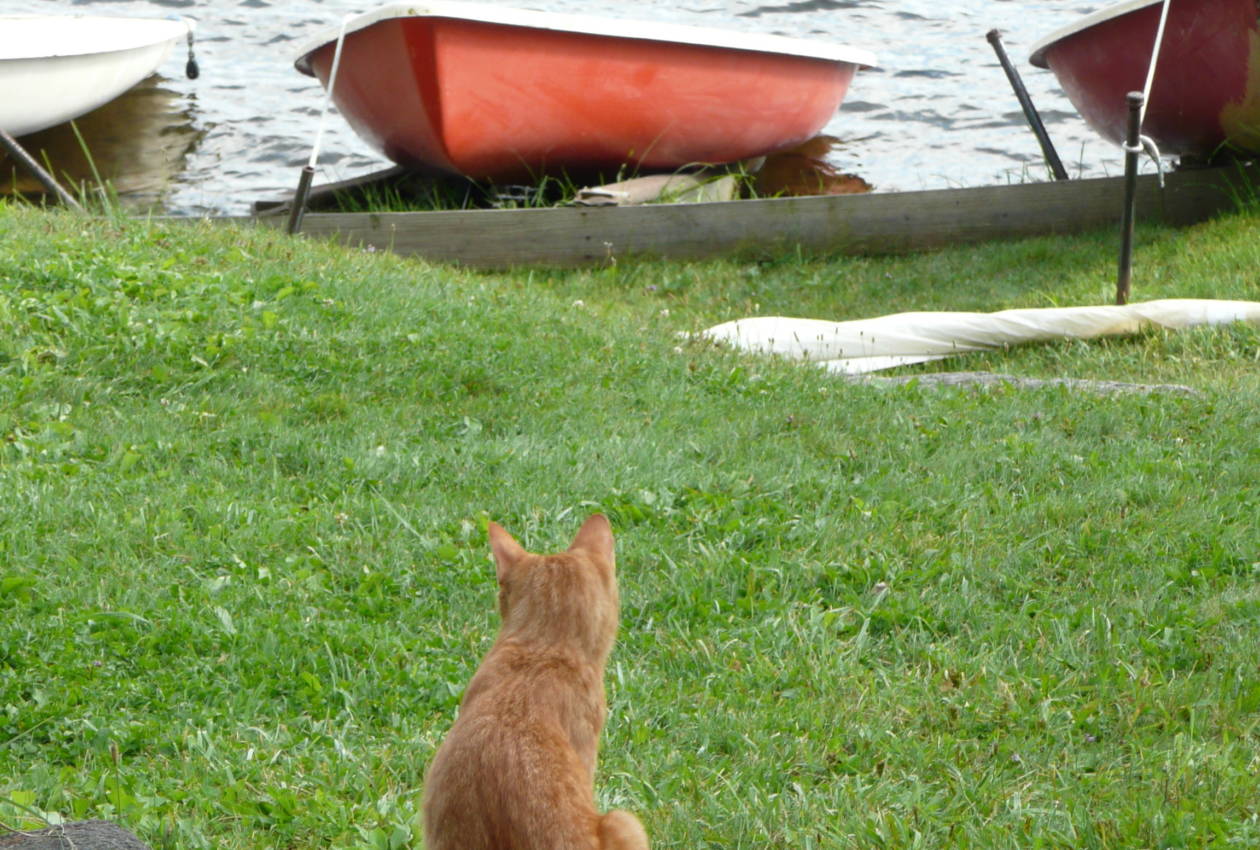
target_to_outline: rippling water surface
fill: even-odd
[[[861,175],[881,191],[995,184],[1046,176],[1040,152],[984,34],[999,28],[1069,171],[1089,176],[1122,171],[1120,151],[1095,137],[1074,112],[1049,73],[1027,65],[1028,48],[1041,36],[1105,4],[1052,1],[1033,3],[1002,0],[748,0],[720,3],[707,0],[639,0],[633,4],[568,0],[518,0],[505,5],[660,20],[845,43],[874,51],[880,67],[858,74],[846,100],[825,131],[845,141],[831,158],[840,169]],[[317,82],[293,70],[293,48],[304,39],[338,22],[343,15],[377,6],[345,0],[0,0],[0,13],[102,13],[152,16],[183,15],[197,20],[197,56],[203,73],[195,82],[184,79],[182,48],[162,66],[162,86],[175,92],[180,121],[191,122],[197,138],[164,200],[170,210],[183,213],[242,213],[253,200],[291,191],[314,141],[323,94]],[[353,176],[389,165],[362,142],[338,116],[327,121],[320,160],[320,182]]]

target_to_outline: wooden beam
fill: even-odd
[[[1123,177],[900,193],[749,200],[721,203],[671,204],[630,207],[569,207],[534,209],[375,213],[311,213],[304,219],[303,232],[314,237],[335,238],[345,243],[482,268],[534,265],[566,266],[609,263],[625,257],[703,258],[738,252],[780,251],[798,246],[806,251],[869,254],[901,253],[975,242],[1078,232],[1119,224],[1123,198]],[[1138,178],[1138,216],[1180,226],[1202,221],[1231,207],[1242,188],[1260,181],[1260,168],[1239,166],[1174,172],[1161,191],[1154,175]]]

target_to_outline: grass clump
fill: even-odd
[[[1260,700],[1254,648],[1260,638],[1259,333],[1241,326],[969,356],[947,367],[1192,384],[1201,395],[1096,396],[1063,390],[946,391],[849,385],[814,370],[680,342],[677,333],[753,312],[855,318],[906,309],[987,309],[1106,301],[1113,256],[1110,236],[1038,240],[898,259],[793,257],[696,263],[625,263],[597,271],[479,274],[249,231],[80,218],[7,207],[0,214],[0,822],[35,826],[30,812],[119,820],[157,847],[419,847],[416,813],[423,771],[496,624],[483,524],[494,517],[537,551],[564,545],[585,512],[607,511],[618,534],[624,625],[608,674],[611,710],[598,777],[600,804],[636,810],[659,847],[1199,847],[1260,842],[1254,795]],[[1246,213],[1183,232],[1143,230],[1135,282],[1138,294],[1257,298],[1255,216]]]

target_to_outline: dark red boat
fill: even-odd
[[[1227,147],[1247,152],[1260,153],[1260,14],[1256,0],[1172,0],[1142,131],[1165,153],[1206,159]],[[1029,62],[1053,71],[1072,103],[1092,128],[1118,145],[1123,142],[1127,117],[1126,93],[1144,88],[1162,7],[1162,0],[1128,0],[1093,13],[1035,43]]]

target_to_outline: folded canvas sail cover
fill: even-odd
[[[1070,338],[1087,339],[1103,336],[1133,334],[1149,328],[1179,329],[1199,325],[1214,325],[1242,321],[1260,324],[1260,302],[1189,299],[1167,299],[1129,305],[1015,309],[989,313],[959,312],[909,312],[862,320],[834,321],[777,317],[746,318],[720,324],[703,331],[701,335],[755,352],[770,353],[818,363],[835,372],[858,374],[944,358],[960,353],[998,349],[1020,344]]]

